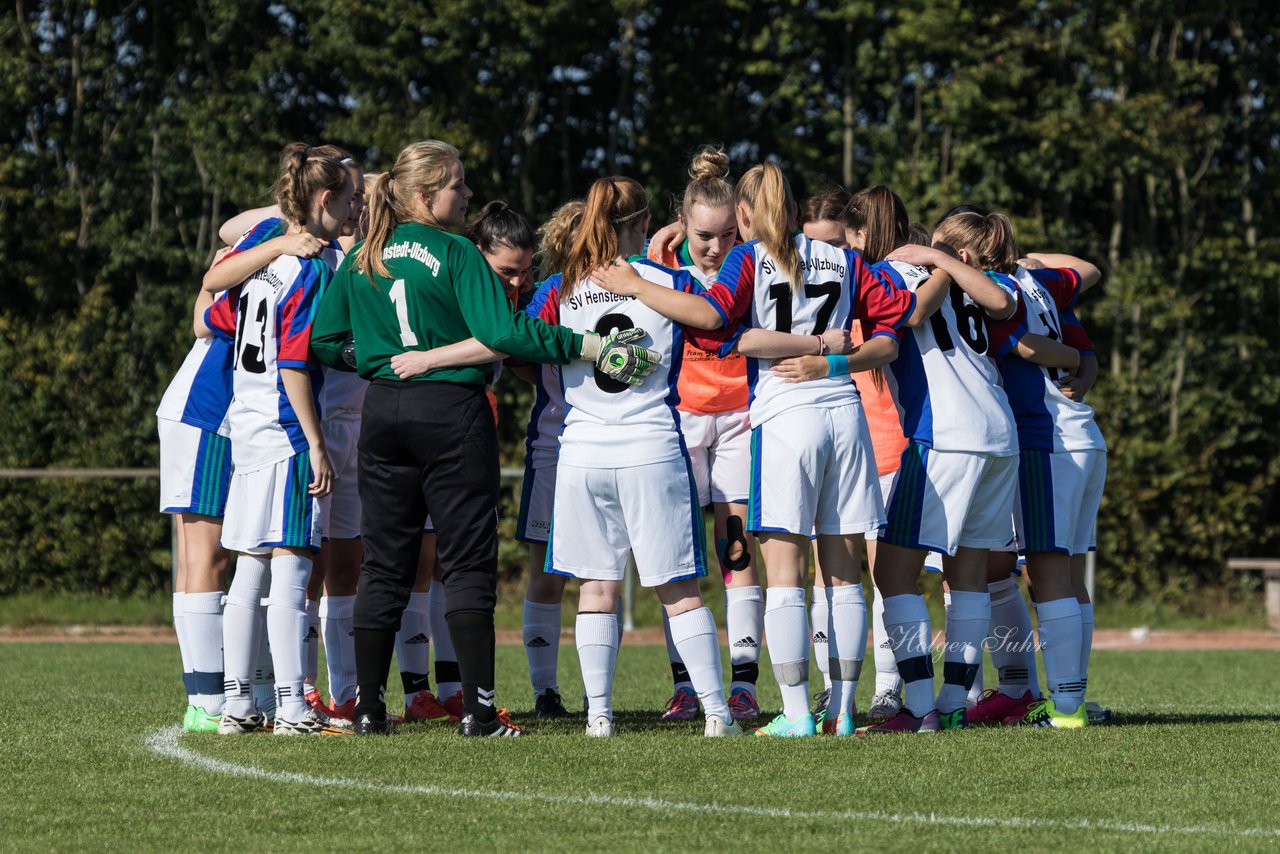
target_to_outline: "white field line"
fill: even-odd
[[[633,808],[672,813],[677,812],[823,821],[982,828],[1093,831],[1129,834],[1280,838],[1280,828],[1244,828],[1224,826],[1164,825],[1109,821],[1026,818],[994,818],[940,815],[931,813],[894,813],[871,811],[825,811],[710,803],[683,802],[641,797],[620,797],[604,795],[561,795],[541,793],[457,788],[427,785],[387,784],[347,778],[268,770],[231,763],[194,752],[179,744],[181,727],[171,726],[157,731],[146,738],[146,746],[156,754],[217,774],[277,782],[398,794],[534,803],[579,807],[583,806]]]

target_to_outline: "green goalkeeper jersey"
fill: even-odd
[[[398,379],[390,365],[391,356],[411,350],[428,350],[474,338],[494,350],[536,363],[565,364],[580,355],[583,337],[564,327],[551,326],[521,312],[516,314],[498,278],[476,247],[465,238],[418,223],[398,224],[384,246],[383,259],[391,275],[390,279],[358,270],[356,248],[347,254],[319,303],[310,341],[316,357],[328,367],[352,370],[342,357],[343,344],[354,339],[357,374],[366,379]],[[431,370],[410,379],[484,386],[493,375],[489,364]]]

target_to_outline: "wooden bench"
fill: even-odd
[[[1259,570],[1263,572],[1266,608],[1268,624],[1271,629],[1280,631],[1280,558],[1230,558],[1227,563],[1228,569],[1239,571],[1250,571]]]

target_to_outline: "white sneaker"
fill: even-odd
[[[874,722],[887,720],[895,716],[902,708],[902,699],[900,694],[891,690],[885,690],[875,694],[868,712],[868,718]]]
[[[599,715],[592,723],[587,726],[585,732],[586,736],[598,738],[611,737],[615,735],[614,721],[609,717],[604,715]]]
[[[743,736],[743,731],[739,723],[735,720],[725,721],[719,717],[715,716],[707,716],[704,734],[705,737],[726,737]]]
[[[255,712],[243,717],[234,716],[224,711],[220,717],[217,732],[222,735],[237,735],[250,733],[262,730],[270,730],[268,720],[264,715]]]
[[[355,733],[351,730],[332,726],[327,717],[323,717],[314,709],[309,707],[306,714],[298,721],[289,721],[279,717],[275,718],[273,734],[279,736],[308,735],[335,736],[351,735]]]

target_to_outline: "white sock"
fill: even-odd
[[[576,618],[575,629],[576,644],[579,656],[584,689],[587,699],[587,718],[589,724],[602,714],[612,720],[613,716],[611,697],[620,638],[618,632],[618,620],[613,613],[579,613]]]
[[[272,577],[267,608],[267,625],[275,674],[277,715],[285,720],[298,721],[305,717],[309,708],[303,687],[306,661],[307,629],[306,592],[312,568],[312,558],[293,554],[284,554],[271,558]]]
[[[224,675],[225,712],[236,717],[245,717],[255,712],[255,697],[252,691],[252,685],[259,658],[262,637],[261,600],[266,594],[270,577],[270,560],[268,555],[239,554],[226,600],[223,623]]]
[[[744,690],[755,696],[758,679],[758,666],[763,628],[764,598],[762,588],[757,585],[726,590],[726,624],[732,671],[730,693]]]
[[[326,596],[320,598],[319,613],[326,654],[330,696],[334,705],[341,705],[355,698],[357,685],[355,665],[353,615],[355,596]]]
[[[904,686],[903,691],[904,709],[916,717],[923,717],[935,708],[933,688],[933,666],[930,649],[931,637],[928,611],[923,596],[916,594],[901,594],[884,598],[884,623]]]
[[[809,664],[808,657],[810,637],[805,606],[805,592],[803,588],[769,587],[766,591],[766,604],[764,618],[766,640],[776,679],[782,695],[784,713],[790,720],[797,720],[809,714],[808,679]]]
[[[189,593],[185,595],[184,605],[185,617],[185,631],[188,641],[192,671],[192,685],[195,690],[194,704],[208,714],[217,715],[221,713],[224,701],[223,690],[223,626],[224,594],[220,591],[202,593]]]
[[[732,718],[727,705],[724,692],[718,635],[713,616],[707,607],[703,606],[670,618],[671,631],[674,642],[684,662],[694,689],[698,695],[707,718],[718,717],[726,723],[732,723]]]
[[[406,706],[411,703],[418,690],[429,690],[430,638],[429,592],[411,592],[405,609],[402,613],[400,629],[396,636],[395,647],[406,699]]]
[[[318,661],[321,642],[319,627],[319,601],[308,599],[305,604],[306,622],[306,636],[304,682],[304,692],[309,693],[316,689],[316,683],[318,676]]]
[[[668,652],[669,662],[673,680],[674,690],[685,690],[689,692],[695,692],[687,670],[674,641],[671,630],[669,618],[664,609],[662,615],[665,640]]]
[[[872,619],[875,664],[876,668],[876,694],[887,691],[900,696],[903,689],[903,683],[898,674],[896,659],[884,625],[884,607],[883,598],[878,589],[873,591]]]
[[[1058,713],[1073,714],[1083,701],[1083,686],[1080,681],[1080,670],[1082,637],[1080,605],[1074,596],[1036,604],[1040,641],[1044,663],[1047,688]]]
[[[1088,666],[1091,652],[1094,628],[1094,609],[1091,603],[1080,604],[1082,629],[1082,636],[1080,669],[1081,697],[1083,698],[1087,692],[1088,682]]]
[[[861,584],[825,588],[830,596],[830,611],[828,636],[829,668],[833,687],[828,707],[829,717],[833,722],[840,713],[851,715],[853,711],[854,697],[865,651],[867,638],[867,616],[865,599]]]
[[[989,584],[991,599],[991,621],[988,633],[991,659],[998,672],[998,691],[1008,697],[1020,698],[1029,691],[1035,691],[1038,684],[1034,639],[1028,608],[1014,577]]]
[[[258,613],[258,636],[259,640],[258,655],[252,678],[252,690],[254,706],[269,719],[274,718],[278,706],[275,691],[275,675],[268,628],[266,618],[266,606],[264,598],[264,603]]]
[[[946,609],[946,645],[944,655],[944,681],[936,702],[939,713],[947,713],[966,708],[969,691],[974,682],[982,654],[982,645],[990,623],[990,594],[985,592],[949,591],[950,602]]]
[[[461,682],[453,676],[458,673],[457,659],[445,616],[446,608],[446,593],[442,582],[434,581],[429,593],[430,635],[434,642],[437,685],[439,695],[442,700],[449,698],[461,691]],[[446,681],[445,676],[451,677]],[[441,663],[447,665],[442,668]]]
[[[980,699],[984,689],[984,662],[982,656],[983,645],[979,644],[979,660],[975,672],[974,680],[966,696],[966,704],[968,708],[974,708]]]
[[[187,692],[188,705],[195,704],[195,693],[192,681],[192,666],[189,648],[185,634],[184,593],[175,591],[172,595],[172,615],[175,632],[179,646],[184,686]]]
[[[528,664],[530,678],[535,698],[548,690],[559,690],[557,675],[558,671],[558,652],[560,643],[562,603],[547,604],[537,603],[525,599],[523,603],[523,619],[522,636]]]
[[[832,682],[829,670],[829,641],[828,637],[830,605],[831,599],[830,588],[821,588],[814,586],[813,591],[813,600],[811,608],[811,622],[813,654],[817,666],[823,678],[825,691],[832,691]]]

